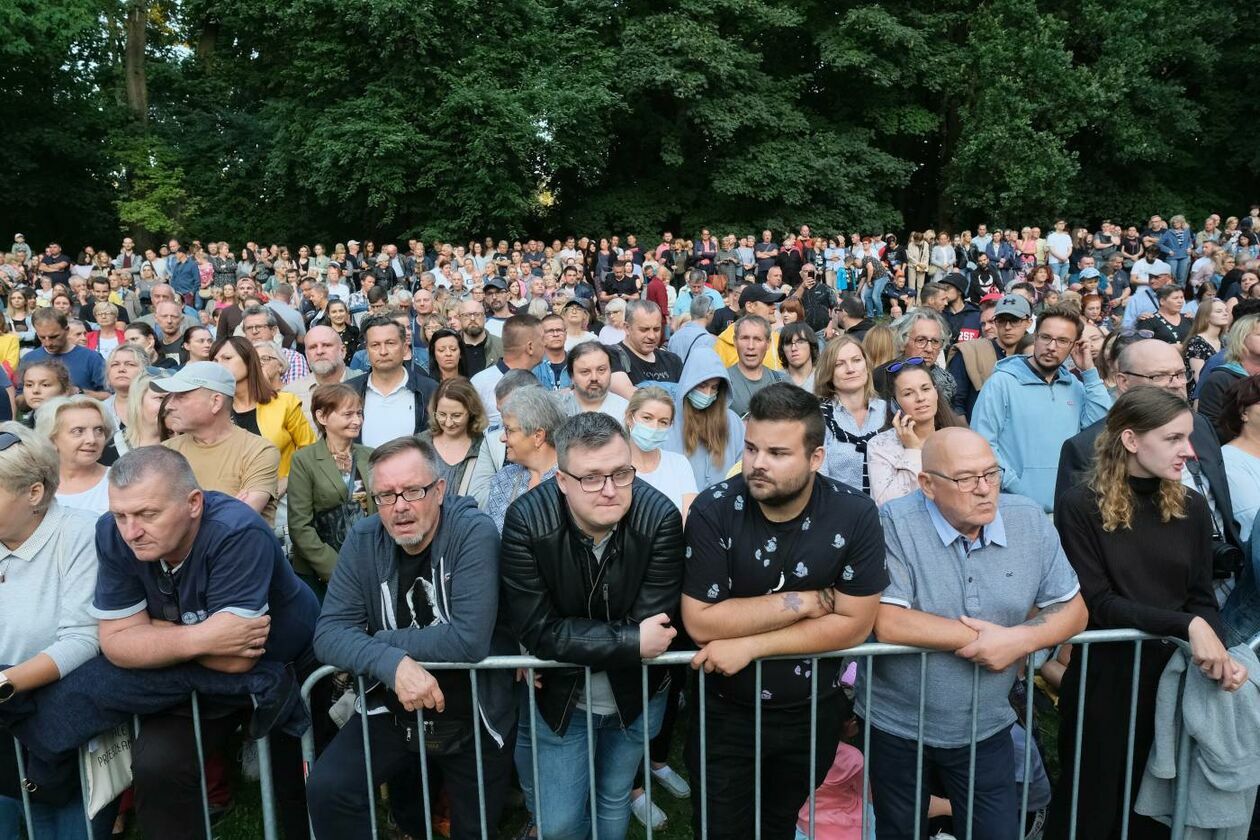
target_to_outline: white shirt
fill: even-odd
[[[1072,249],[1072,237],[1066,232],[1062,232],[1056,231],[1049,234],[1046,238],[1047,245],[1050,251],[1051,257],[1055,262],[1065,262],[1069,260]]]
[[[589,331],[584,331],[580,336],[566,336],[564,348],[566,353],[578,344],[587,341],[593,341],[597,340],[597,336],[593,333]]]
[[[348,305],[351,293],[349,288],[345,283],[328,284],[328,294],[330,299],[335,298],[340,299]]]
[[[109,469],[107,468],[98,483],[87,490],[77,493],[67,493],[59,492],[55,494],[57,501],[66,507],[88,511],[99,516],[109,510],[108,486]]]
[[[504,322],[507,319],[500,319],[494,316],[486,317],[485,328],[487,332],[502,339]]]
[[[568,416],[573,416],[587,410],[592,410],[609,416],[624,426],[626,412],[628,408],[628,400],[610,391],[606,395],[601,405],[596,409],[583,409],[578,403],[575,395],[571,391],[563,396],[562,408]]]
[[[407,386],[407,377],[404,372],[397,386],[387,393],[380,391],[370,375],[366,385],[363,423],[361,432],[362,444],[373,448],[398,437],[415,433],[415,398]]]
[[[681,512],[684,496],[698,493],[694,471],[686,457],[679,453],[661,449],[661,459],[656,469],[651,472],[639,472],[637,476],[670,499]]]
[[[469,382],[477,392],[487,413],[487,418],[490,429],[497,426],[501,419],[497,406],[494,391],[495,387],[505,374],[496,362],[473,376]]]

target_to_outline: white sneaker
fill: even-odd
[[[672,795],[677,798],[689,798],[691,790],[687,781],[667,765],[658,769],[653,767],[651,771],[655,783],[659,784]]]
[[[649,804],[645,793],[635,798],[632,802],[631,807],[632,813],[639,822],[645,826],[649,825]],[[660,808],[653,803],[650,807],[651,828],[655,831],[663,829],[667,821],[667,816]]]

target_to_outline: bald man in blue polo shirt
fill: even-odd
[[[920,825],[925,825],[929,798],[921,776],[916,787],[917,738],[922,725],[924,774],[941,778],[951,803],[955,830],[976,840],[1008,840],[1017,821],[1016,759],[1011,730],[1016,718],[1007,699],[1020,665],[1030,653],[1058,644],[1085,629],[1087,614],[1075,574],[1060,545],[1057,533],[1037,502],[1021,496],[1000,494],[1002,470],[992,449],[978,433],[957,427],[937,431],[924,445],[918,491],[887,503],[882,510],[890,585],[883,592],[874,631],[880,642],[919,646],[953,654],[927,657],[924,720],[920,722],[920,657],[884,656],[874,658],[869,709],[865,707],[865,675],[860,668],[856,710],[872,724],[868,748],[877,840],[910,840],[916,823],[916,801]],[[969,768],[974,713],[976,746],[974,806],[968,815]],[[971,700],[975,667],[980,666],[978,706],[973,712]]]

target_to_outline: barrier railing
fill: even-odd
[[[819,660],[851,657],[864,669],[864,708],[870,709],[875,656],[919,656],[918,732],[916,742],[916,779],[923,778],[928,657],[952,655],[898,644],[869,643],[845,650],[802,656],[781,656],[774,659],[810,662],[810,764],[808,802],[808,838],[814,840],[816,827],[818,700]],[[1132,799],[1138,680],[1144,642],[1160,638],[1131,630],[1088,631],[1069,640],[1082,660],[1076,707],[1085,710],[1090,649],[1095,644],[1132,644],[1134,649],[1130,695],[1124,786],[1125,803]],[[468,670],[475,718],[480,719],[478,673],[490,670],[525,670],[525,686],[533,686],[537,672],[574,665],[523,656],[500,656],[473,663],[420,663],[428,670]],[[701,670],[698,677],[700,837],[708,837],[708,742],[706,674]],[[262,809],[262,836],[267,840],[279,840],[269,739],[256,740]],[[754,839],[761,837],[762,668],[763,659],[749,665],[755,669],[754,742]],[[1183,840],[1188,796],[1189,738],[1187,727],[1181,727],[1178,750],[1178,769],[1171,840]],[[971,736],[968,766],[967,824],[959,840],[970,840],[974,796],[979,709],[980,665],[973,665],[971,688]],[[424,709],[415,711],[420,742],[418,754],[426,840],[432,840],[432,794],[425,747]],[[200,776],[202,816],[206,839],[212,838],[199,700],[192,696],[192,717]],[[1082,738],[1085,714],[1078,714],[1074,733],[1059,732],[1059,737],[1074,737],[1070,840],[1075,840],[1078,817]],[[537,705],[533,690],[528,692],[534,814],[542,813],[541,781],[538,777]],[[359,714],[359,725],[363,727],[364,759],[372,838],[377,838],[376,782],[373,776],[367,714]],[[644,662],[641,668],[642,703],[646,714],[649,700],[649,668],[688,665],[696,652],[678,650]],[[1019,827],[1013,826],[1012,837],[1023,838],[1023,815],[1027,813],[1032,782],[1032,732],[1024,738],[1023,771]],[[474,726],[481,838],[489,840],[492,828],[487,825],[481,726]],[[874,838],[870,821],[869,755],[862,770],[862,838]],[[1025,660],[1023,725],[1033,721],[1034,675],[1032,655]],[[653,802],[653,778],[649,754],[650,728],[643,726],[643,772],[645,797]],[[587,772],[595,779],[595,734],[592,710],[586,706]],[[337,670],[325,665],[311,674],[301,687],[301,697],[309,710],[311,688]],[[309,729],[302,739],[302,758],[308,772],[315,759],[314,733]],[[30,796],[23,789],[22,800],[28,838],[37,840]],[[591,837],[598,840],[596,786],[590,784]],[[915,836],[922,836],[922,783],[915,793]],[[87,787],[80,764],[85,824],[90,838],[91,821],[87,814]],[[1128,808],[1123,809],[1121,840],[1129,836]],[[868,714],[864,721],[863,743],[870,744],[871,722]],[[590,693],[592,669],[582,668],[586,690]],[[26,777],[22,754],[15,741],[19,773]],[[367,694],[363,676],[356,679],[359,698]],[[649,840],[655,834],[649,820],[644,832]],[[537,836],[543,840],[545,827],[539,822]],[[1170,639],[1166,641],[1188,648],[1185,642]],[[139,736],[141,721],[136,718],[135,731]],[[1260,645],[1260,635],[1251,646]]]

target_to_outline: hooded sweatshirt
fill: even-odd
[[[726,368],[713,350],[706,348],[697,348],[692,351],[682,372],[675,396],[675,416],[663,448],[686,456],[694,472],[697,487],[701,490],[723,479],[741,456],[744,442],[744,426],[738,415],[728,407],[730,396],[730,383]],[[682,427],[686,395],[698,385],[714,377],[721,380],[717,399],[706,411],[726,411],[728,428],[726,447],[720,464],[715,464],[708,449],[702,443],[690,454],[684,448]]]
[[[472,663],[491,655],[513,655],[520,651],[499,620],[499,535],[490,517],[478,510],[473,498],[448,494],[442,502],[439,521],[430,549],[438,623],[425,629],[398,628],[394,612],[399,586],[395,544],[377,514],[358,521],[347,536],[331,580],[315,632],[314,645],[317,659],[393,688],[396,669],[405,655],[418,662]],[[482,719],[496,743],[502,745],[517,718],[510,670],[489,670],[478,675]]]
[[[738,359],[738,351],[735,345],[735,324],[733,323],[724,329],[718,337],[714,348],[723,366],[728,367],[737,363]],[[771,337],[763,363],[766,368],[777,371],[783,370],[778,354],[779,332],[772,328]]]
[[[992,375],[981,389],[971,415],[972,429],[990,442],[1003,470],[1002,489],[1006,492],[1025,495],[1039,502],[1047,512],[1052,511],[1059,456],[1064,441],[1105,416],[1113,402],[1095,368],[1084,371],[1082,381],[1075,378],[1063,364],[1049,385],[1033,368],[1029,357],[1018,355],[998,360]]]

